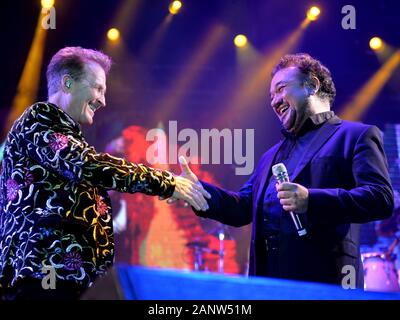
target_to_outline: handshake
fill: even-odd
[[[182,172],[180,176],[175,176],[176,184],[174,192],[172,196],[168,201],[168,203],[172,203],[178,200],[183,200],[193,207],[199,211],[205,211],[209,209],[207,202],[205,198],[210,199],[211,195],[205,190],[199,181],[196,175],[190,169],[186,160],[184,156],[180,156],[179,161]]]

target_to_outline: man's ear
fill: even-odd
[[[64,75],[61,80],[61,86],[63,91],[65,92],[69,92],[71,88],[73,80],[72,79],[70,75]]]
[[[310,96],[315,94],[319,91],[320,87],[320,83],[319,79],[315,76],[311,76],[311,78],[306,81],[306,85],[307,87],[308,93]]]

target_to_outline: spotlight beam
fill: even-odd
[[[220,45],[223,38],[227,31],[225,27],[218,25],[216,25],[208,31],[202,41],[199,42],[199,47],[194,50],[195,53],[184,67],[182,73],[178,76],[176,81],[174,81],[174,86],[169,90],[170,94],[166,97],[161,99],[155,110],[162,112],[161,119],[167,119],[171,114],[180,104],[199,75],[198,67],[206,64],[206,63],[215,52]]]
[[[261,61],[257,61],[249,71],[237,84],[233,92],[233,97],[228,99],[225,96],[224,100],[230,102],[224,109],[223,116],[214,118],[216,119],[215,126],[219,126],[222,122],[226,122],[226,110],[229,109],[229,113],[232,117],[243,114],[245,108],[252,105],[259,99],[266,96],[265,90],[268,80],[270,80],[270,74],[274,66],[279,60],[281,56],[292,51],[298,43],[304,32],[305,28],[309,25],[310,21],[306,19],[284,39],[276,45],[274,50],[267,52],[261,59]]]
[[[13,100],[12,105],[3,129],[2,138],[4,138],[14,122],[23,112],[27,107],[35,102],[37,98],[37,94],[39,86],[42,62],[45,43],[47,33],[47,29],[42,27],[42,20],[45,16],[45,13],[40,12],[33,40],[19,81],[16,94]]]
[[[359,90],[354,99],[343,107],[343,111],[340,116],[342,118],[346,120],[355,121],[359,120],[377,96],[381,90],[400,63],[400,49],[392,55],[363,87]]]
[[[122,1],[121,5],[116,11],[111,21],[111,25],[118,29],[123,38],[128,38],[130,34],[134,33],[134,23],[144,0],[126,0]],[[123,41],[114,42],[110,42],[106,36],[105,38],[102,47],[104,51],[110,54],[115,58],[118,54],[116,49],[119,45],[123,46]],[[118,46],[115,45],[118,44]]]
[[[140,50],[139,56],[145,61],[149,62],[152,61],[158,50],[160,46],[171,23],[173,16],[169,13],[164,19],[163,21],[146,41]]]

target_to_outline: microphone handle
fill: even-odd
[[[299,236],[303,236],[307,234],[307,233],[306,229],[302,226],[299,216],[291,211],[290,210],[290,215],[294,223]]]
[[[295,213],[291,211],[289,213],[294,224],[296,229],[299,236],[304,236],[307,234],[307,230],[305,228],[302,224],[299,216]],[[290,182],[289,178],[288,177],[284,177],[286,178],[281,179],[280,183],[285,182]]]

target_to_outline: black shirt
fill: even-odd
[[[289,177],[292,176],[300,158],[305,151],[317,132],[322,125],[324,123],[335,115],[333,111],[327,111],[311,116],[307,119],[298,133],[294,134],[282,129],[282,134],[284,135],[285,139],[276,155],[274,164],[282,162],[284,163],[287,169]],[[262,216],[263,231],[265,236],[274,235],[278,234],[280,232],[290,233],[295,232],[295,228],[293,224],[287,225],[293,229],[289,230],[281,230],[281,218],[283,211],[283,209],[277,197],[276,182],[275,178],[270,171],[269,176],[268,184],[265,189]]]

